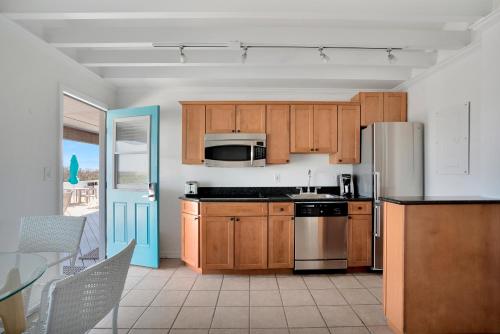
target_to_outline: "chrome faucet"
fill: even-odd
[[[312,171],[309,169],[307,173],[308,177],[307,193],[308,193],[312,192],[310,190],[310,185],[311,181]]]

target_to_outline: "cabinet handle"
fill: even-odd
[[[284,208],[280,208],[280,211],[284,211]]]
[[[352,219],[352,217],[350,216],[348,216],[348,219]]]
[[[310,151],[314,151],[314,148],[311,148]]]
[[[360,206],[359,205],[358,210],[362,210],[362,207]]]
[[[231,217],[230,220],[233,221],[236,219],[233,217]]]
[[[338,159],[339,162],[342,162],[342,159]]]
[[[292,222],[294,219],[294,217],[291,217]]]
[[[239,133],[240,131],[238,128],[237,132]]]
[[[236,218],[236,221],[239,222],[241,220],[238,218]]]
[[[289,163],[290,161],[291,160],[286,160],[286,163]]]
[[[195,217],[194,220],[197,220],[195,221],[199,220],[199,217]]]
[[[201,162],[203,163],[204,161],[202,158]]]

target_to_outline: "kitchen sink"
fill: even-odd
[[[300,194],[288,194],[287,196],[291,198],[292,199],[298,199],[296,200],[303,199],[327,199],[340,198],[340,196],[333,195],[329,194],[325,194],[307,193],[302,193]]]

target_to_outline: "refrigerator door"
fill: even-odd
[[[394,123],[374,123],[374,144],[373,148],[374,156],[374,199],[377,204],[381,196],[402,196],[423,195],[423,125],[420,123],[392,122]]]
[[[373,197],[373,136],[373,125],[370,125],[366,128],[361,130],[361,163],[353,166],[354,178],[355,176],[354,182],[356,186],[358,194],[362,196]]]
[[[382,220],[383,214],[383,206],[380,204],[375,204],[373,214],[374,214],[373,221],[374,219],[373,229],[373,264],[372,269],[377,270],[383,270],[383,218]]]

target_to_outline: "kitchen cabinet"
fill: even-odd
[[[294,215],[279,215],[277,216],[269,216],[268,223],[268,268],[294,268]]]
[[[267,269],[267,217],[234,217],[234,234],[235,240],[234,245],[235,269]]]
[[[236,132],[247,133],[266,133],[266,105],[253,105],[247,104],[245,105],[236,105],[236,124],[235,128]]]
[[[290,146],[290,105],[267,105],[266,116],[267,151],[266,162],[268,164],[284,164],[289,162]]]
[[[181,259],[186,263],[191,266],[198,269],[200,265],[199,260],[199,216],[194,215],[182,212],[181,217]]]
[[[291,105],[291,153],[325,153],[336,152],[337,148],[337,105]]]
[[[361,92],[351,99],[351,101],[359,101],[361,109],[361,126],[367,126],[376,122],[405,122],[407,119],[407,92]]]
[[[407,92],[384,92],[384,121],[389,122],[407,122]]]
[[[201,216],[201,248],[202,268],[207,270],[214,269],[234,269],[234,217],[207,217]]]
[[[371,256],[372,256],[372,215],[349,215],[348,222],[348,267],[371,266],[372,260]]]
[[[338,111],[338,148],[336,153],[330,155],[330,163],[343,164],[349,164],[360,163],[360,107],[353,105],[340,105]]]
[[[182,164],[202,164],[204,161],[204,146],[205,124],[205,105],[183,105],[182,116]]]
[[[378,122],[384,122],[384,93],[380,92],[363,92],[359,94],[361,113],[361,126],[366,126],[373,123]]]
[[[206,133],[230,133],[235,132],[236,110],[235,105],[223,104],[206,104]]]

